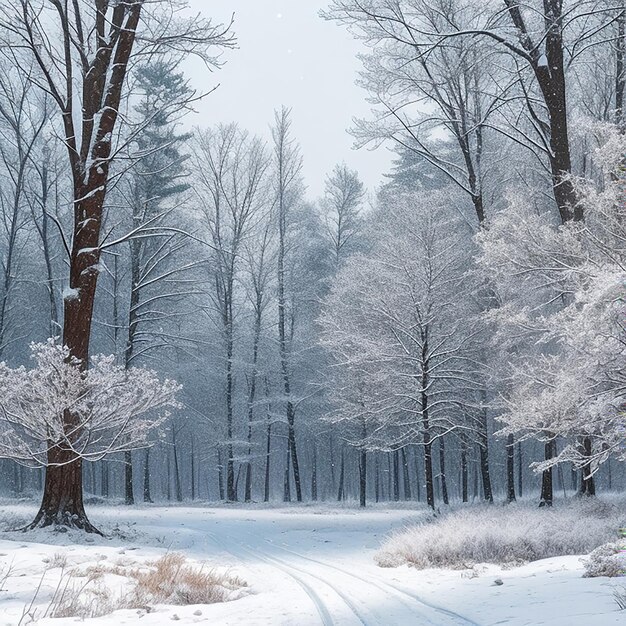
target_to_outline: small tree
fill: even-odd
[[[79,460],[98,461],[112,454],[147,446],[147,435],[159,426],[168,415],[167,407],[177,407],[175,397],[181,386],[171,380],[160,381],[153,371],[116,365],[114,356],[93,356],[88,370],[81,371],[69,349],[50,338],[46,343],[32,344],[31,349],[36,365],[31,369],[21,367],[14,369],[0,362],[0,457],[9,458],[25,465],[49,468],[52,462],[58,467]],[[80,484],[51,490],[52,506],[42,507],[28,529],[59,524],[99,533],[84,513]],[[73,417],[71,429],[67,424],[68,411]],[[72,503],[59,501],[70,498]],[[61,479],[63,475],[59,471],[56,475]],[[83,511],[80,515],[72,511]]]

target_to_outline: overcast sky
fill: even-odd
[[[391,155],[384,147],[374,152],[366,149],[352,150],[353,138],[347,131],[354,117],[367,116],[369,110],[364,91],[355,85],[359,63],[356,56],[361,47],[344,28],[320,19],[317,12],[328,4],[322,0],[190,0],[193,9],[219,21],[228,21],[233,12],[239,49],[228,53],[226,66],[215,74],[207,74],[201,66],[194,64],[191,70],[194,87],[204,89],[219,82],[219,89],[197,106],[199,114],[194,116],[193,123],[204,127],[219,122],[235,121],[252,132],[268,136],[274,110],[284,104],[293,109],[293,131],[301,145],[304,158],[304,174],[311,199],[322,192],[324,178],[336,163],[343,161],[358,172],[368,188],[376,188],[389,168]]]

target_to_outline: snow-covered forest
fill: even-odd
[[[0,492],[6,530],[1,536],[0,595],[16,624],[101,617],[119,609],[124,624],[151,605],[190,605],[188,613],[141,613],[144,619],[267,624],[617,624],[626,606],[626,589],[594,580],[626,570],[618,534],[626,519],[626,8],[625,0],[329,0],[305,14],[359,46],[356,83],[367,112],[346,128],[357,150],[392,154],[382,180],[368,179],[348,156],[332,157],[326,173],[312,180],[301,138],[298,108],[264,93],[274,112],[252,129],[211,109],[212,98],[229,93],[229,64],[247,45],[238,35],[238,16],[185,0],[0,0]],[[155,559],[157,574],[167,571],[212,593],[174,602],[174,592],[158,595],[143,562],[100,564],[110,540]],[[67,561],[86,564],[82,578],[122,577],[136,586],[119,604],[68,596]],[[305,594],[306,609],[282,613],[280,597],[255,584],[251,569],[263,562],[273,587],[280,571]],[[503,567],[528,563],[537,587],[516,589],[504,603],[477,587],[485,574],[500,591]],[[28,584],[12,588],[16,542],[32,541]],[[505,613],[545,585],[550,591],[532,616]],[[57,576],[47,597],[35,565],[44,555]],[[61,547],[95,542],[99,550],[72,561]],[[549,607],[559,583],[571,615]],[[420,570],[434,569],[438,589],[425,592]],[[550,582],[551,569],[539,559],[553,559],[569,578]],[[185,558],[211,563],[211,581]],[[579,605],[581,593],[598,599],[585,615]],[[309,538],[322,530],[337,553]],[[576,557],[594,551],[585,572]],[[471,571],[461,583],[446,569]],[[331,583],[334,602],[319,587]],[[270,553],[262,541],[284,545]],[[199,521],[215,514],[210,528]]]

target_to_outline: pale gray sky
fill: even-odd
[[[197,106],[199,113],[193,116],[192,123],[206,127],[214,123],[236,121],[252,132],[268,137],[274,110],[284,104],[293,109],[293,131],[301,145],[304,158],[304,174],[311,198],[322,193],[324,177],[337,162],[345,161],[349,166],[357,170],[368,188],[374,190],[390,167],[391,155],[384,147],[372,152],[366,149],[352,150],[353,138],[347,132],[353,118],[367,116],[369,111],[364,91],[355,85],[359,62],[356,57],[361,47],[344,28],[318,18],[318,12],[328,4],[324,0],[189,0],[193,9],[219,21],[228,21],[234,11],[239,49],[225,54],[227,62],[223,69],[211,75],[199,65],[193,65],[190,74],[196,88],[205,89],[219,82],[220,88]]]

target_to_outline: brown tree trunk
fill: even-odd
[[[24,530],[50,526],[64,526],[83,530],[87,532],[101,534],[99,530],[93,526],[88,519],[84,509],[83,498],[82,469],[82,459],[76,457],[70,452],[57,448],[52,448],[48,453],[48,464],[44,484],[44,491],[41,506],[32,523],[27,526]]]
[[[69,80],[66,103],[57,98],[61,111],[73,183],[73,236],[70,260],[69,293],[64,299],[63,342],[83,370],[87,368],[93,311],[100,260],[100,234],[110,166],[111,143],[117,122],[121,99],[143,3],[118,4],[110,17],[108,42],[104,31],[108,4],[97,3],[97,26],[101,40],[101,46],[83,76],[82,90],[75,92]],[[87,519],[83,504],[82,459],[62,441],[49,441],[46,477],[41,507],[30,527],[61,524],[92,532],[99,532]],[[68,438],[80,438],[79,418],[67,408],[63,416],[63,426]],[[72,63],[71,50],[73,43],[69,34],[67,9],[58,9],[65,28],[66,65]],[[82,146],[77,146],[76,118],[80,115]],[[82,95],[81,111],[74,111],[75,99]],[[34,57],[41,66],[41,57]],[[70,66],[65,66],[69,78]]]

